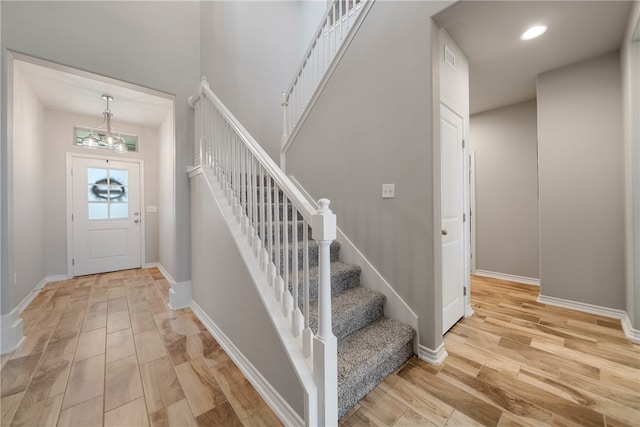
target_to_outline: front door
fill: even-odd
[[[107,159],[73,157],[72,168],[73,276],[136,268],[141,267],[141,252],[140,167],[139,163]]]
[[[465,303],[464,298],[465,266],[464,249],[464,156],[463,144],[464,132],[462,118],[441,103],[441,117],[440,121],[441,129],[441,226],[442,248],[442,286],[443,308],[443,333],[449,330],[464,314]]]

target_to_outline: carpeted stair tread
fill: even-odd
[[[351,288],[356,287],[360,285],[360,279],[361,267],[357,265],[345,263],[341,261],[335,261],[330,263],[331,277],[331,292],[332,296]],[[309,268],[309,293],[310,303],[318,300],[318,265]],[[301,307],[303,295],[302,289],[304,272],[300,270],[298,275],[299,291],[299,305]]]
[[[354,288],[348,289],[332,297],[332,329],[335,336],[339,339],[344,337],[357,330],[362,328],[383,316],[383,306],[385,299],[383,294],[359,286]],[[310,305],[310,313],[309,318],[310,326],[314,333],[317,332],[317,301]]]
[[[393,319],[382,318],[338,341],[338,395],[339,417],[343,415],[387,376],[393,372],[413,354],[413,345],[414,331],[409,325]]]

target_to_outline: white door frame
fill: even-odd
[[[146,263],[146,256],[145,249],[146,235],[145,230],[146,226],[144,194],[144,160],[135,158],[97,155],[92,153],[83,154],[85,153],[67,152],[66,155],[66,213],[67,243],[67,275],[72,278],[74,269],[72,262],[74,255],[73,230],[72,216],[73,212],[73,202],[72,198],[73,192],[73,188],[72,167],[74,158],[80,158],[135,163],[139,165],[140,181],[140,212],[142,224],[140,232],[140,260],[143,267]]]
[[[463,225],[464,269],[463,275],[466,292],[464,307],[464,318],[472,316],[474,312],[471,306],[471,293],[470,282],[471,268],[470,255],[471,251],[470,210],[470,199],[469,170],[468,130],[469,117],[464,115],[460,111],[445,100],[441,98],[439,103],[444,106],[462,119],[463,137],[464,142],[463,149],[463,209],[466,219]],[[442,170],[442,163],[439,168]],[[440,113],[438,108],[438,118]],[[442,280],[440,285],[443,286]],[[440,140],[436,143],[440,144]]]

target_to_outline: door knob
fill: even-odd
[[[136,223],[139,223],[139,221],[140,220],[136,219],[135,218],[134,223],[138,224]]]
[[[441,234],[444,236],[448,234],[447,230],[441,230]]]

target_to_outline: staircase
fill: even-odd
[[[331,298],[331,308],[332,330],[338,341],[337,350],[338,378],[338,416],[342,417],[370,391],[386,377],[398,368],[413,355],[413,346],[414,332],[412,327],[402,322],[384,317],[383,312],[385,297],[380,293],[360,286],[360,276],[361,270],[359,266],[343,262],[340,258],[340,244],[334,241],[330,246]],[[280,268],[283,273],[288,264],[289,283],[294,283],[291,268],[297,253],[298,262],[302,264],[304,255],[302,241],[290,245],[287,257],[280,256]],[[309,285],[310,306],[309,315],[309,323],[313,334],[317,332],[318,316],[318,280],[311,279]],[[310,276],[317,277],[316,270],[318,266],[318,244],[309,242]],[[302,222],[294,223],[288,220],[286,236],[293,236],[293,227],[298,227],[297,235],[303,237]],[[283,214],[283,204],[279,203],[278,210],[279,219],[284,220],[292,217],[291,206],[287,206],[287,216]],[[299,296],[298,305],[303,309],[303,299]],[[279,233],[283,244],[284,226]],[[282,200],[284,196],[281,192],[277,200]],[[298,277],[298,283],[303,283],[302,277]],[[298,295],[304,294],[300,288]],[[277,262],[274,256],[273,262]]]

